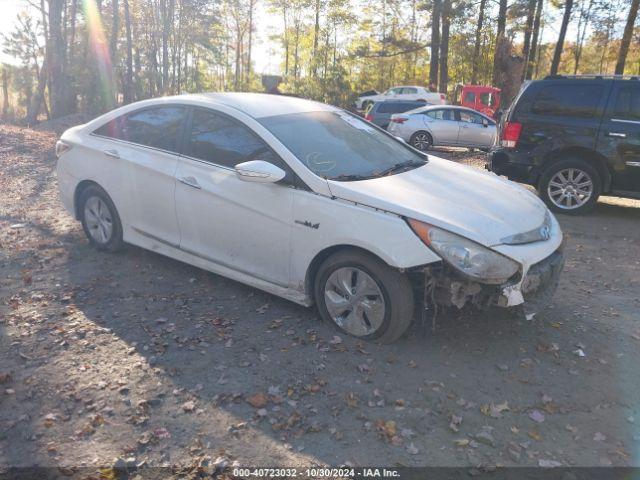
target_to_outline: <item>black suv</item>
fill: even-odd
[[[543,199],[553,211],[570,214],[583,213],[593,208],[600,194],[634,198],[640,198],[640,80],[636,77],[610,76],[553,76],[525,85],[503,118],[500,135],[500,146],[491,151],[488,169],[509,179],[535,186]]]

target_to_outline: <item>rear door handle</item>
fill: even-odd
[[[608,132],[606,135],[610,137],[621,138],[626,138],[626,133],[614,132]]]
[[[120,156],[117,150],[113,149],[108,149],[103,151],[104,154],[112,158],[119,159],[120,157]]]
[[[201,187],[198,182],[196,178],[192,176],[189,176],[185,177],[179,177],[178,180],[179,181],[184,184],[193,188],[200,189],[201,189]]]

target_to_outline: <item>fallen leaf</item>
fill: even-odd
[[[255,408],[263,408],[267,405],[268,401],[268,397],[262,392],[258,392],[253,395],[249,397],[246,399],[247,403],[248,403]]]

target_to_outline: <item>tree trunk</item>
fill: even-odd
[[[248,33],[247,57],[246,66],[246,81],[247,87],[249,86],[251,73],[251,64],[253,32],[253,12],[255,4],[255,0],[250,0],[249,5]]]
[[[624,75],[624,68],[633,32],[635,22],[640,4],[640,0],[633,0],[631,4],[619,50],[617,61],[615,69],[615,74]]]
[[[533,29],[534,17],[535,19],[536,0],[528,0],[527,13],[524,36],[523,53],[523,57],[525,61],[525,66],[524,73],[523,77],[526,76],[526,65],[529,59],[531,48],[531,38]]]
[[[129,0],[123,0],[124,6],[125,27],[126,39],[126,67],[124,91],[124,103],[131,103],[135,98],[133,90],[133,62],[132,37],[130,11]]]
[[[540,32],[541,14],[544,6],[543,1],[545,0],[537,0],[536,11],[533,26],[532,40],[530,50],[529,57],[525,66],[525,79],[530,79],[532,78],[534,66],[537,62],[537,52],[539,48],[538,41]]]
[[[439,67],[439,91],[445,94],[447,93],[448,83],[448,60],[449,38],[450,25],[451,5],[451,0],[443,0],[441,21],[442,29],[440,43],[440,48],[439,57],[440,62]]]
[[[284,46],[285,67],[284,72],[286,77],[289,73],[289,39],[288,35],[287,12],[287,7],[284,1],[282,5],[282,10],[284,30],[283,40]]]
[[[320,25],[320,0],[315,0],[315,18],[314,27],[313,50],[313,54],[311,58],[311,71],[313,76],[316,77],[317,75],[317,55],[319,35]]]
[[[48,22],[49,30],[49,36],[47,43],[48,57],[50,61],[49,67],[51,84],[50,94],[51,114],[53,118],[61,117],[67,114],[66,95],[65,96],[66,85],[63,68],[64,56],[65,50],[64,39],[62,35],[62,12],[64,0],[49,0]]]
[[[562,53],[564,46],[564,42],[568,25],[570,20],[573,4],[573,0],[565,0],[564,12],[562,22],[557,42],[555,47],[554,54],[551,66],[550,73],[552,75],[556,75],[558,71]]]
[[[119,33],[119,24],[120,20],[119,11],[119,0],[112,0],[112,26],[110,42],[110,51],[112,68],[115,70],[115,68],[117,61],[117,45]]]
[[[2,113],[3,119],[7,117],[9,109],[9,78],[8,74],[7,67],[3,67],[2,72],[2,80],[3,102]]]
[[[484,12],[486,4],[486,0],[481,0],[479,7],[479,14],[478,21],[476,29],[475,37],[474,54],[473,60],[471,80],[471,84],[476,84],[478,80],[478,68],[479,68],[482,32],[484,21]]]
[[[429,82],[429,88],[435,91],[437,91],[439,61],[440,43],[440,27],[441,5],[441,0],[433,0],[432,22],[431,31],[430,59]]]
[[[502,44],[505,40],[506,21],[507,11],[507,0],[500,0],[497,22],[496,41],[494,56],[493,73],[492,77],[493,85],[498,85],[500,76],[500,70],[499,66],[501,62],[500,53],[503,51]]]

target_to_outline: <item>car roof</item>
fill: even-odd
[[[186,105],[214,106],[224,106],[236,109],[255,119],[271,116],[318,111],[338,111],[337,107],[292,96],[242,92],[226,92],[224,93],[208,93],[188,94],[151,99],[127,105],[126,110],[130,111],[140,108],[171,103],[182,103]]]

